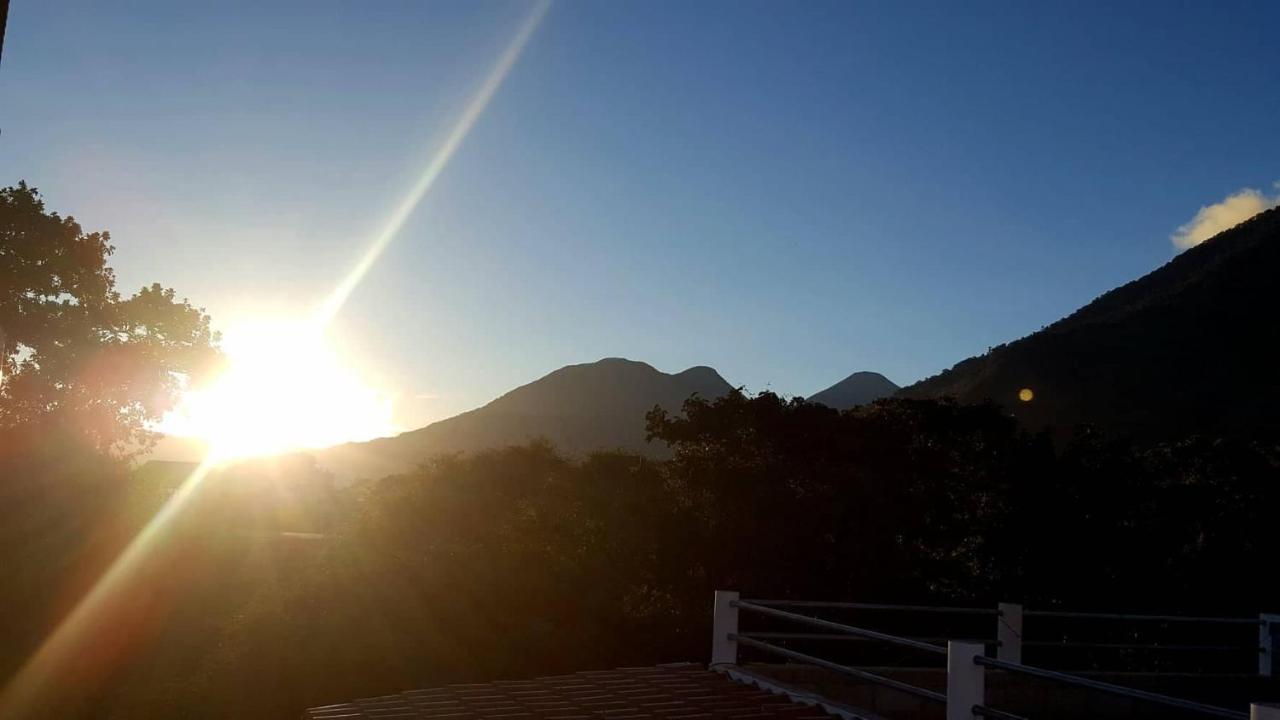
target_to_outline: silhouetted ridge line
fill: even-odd
[[[678,412],[685,400],[694,395],[715,399],[732,388],[712,367],[696,366],[675,374],[663,373],[646,363],[620,358],[606,358],[595,362],[566,366],[504,394],[484,406],[395,437],[349,444],[314,452],[319,462],[340,477],[373,477],[406,470],[440,453],[467,452],[522,443],[541,437],[563,451],[573,454],[610,449],[623,449],[654,454],[665,453],[665,448],[645,442],[645,414],[656,405]]]
[[[835,409],[845,409],[867,404],[881,398],[891,396],[901,388],[880,373],[861,371],[852,374],[834,385],[807,398],[811,402],[822,404]]]
[[[912,397],[953,396],[964,402],[994,401],[1006,407],[1030,427],[1063,430],[1079,423],[1089,423],[1117,432],[1149,437],[1196,432],[1263,432],[1280,427],[1280,388],[1276,368],[1280,366],[1280,321],[1276,314],[1275,279],[1280,272],[1280,209],[1271,209],[1186,251],[1153,272],[1113,290],[1040,331],[961,362],[949,370],[904,389],[901,394]],[[1032,391],[1030,402],[1018,399],[1023,388]]]

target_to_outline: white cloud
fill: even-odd
[[[1270,196],[1256,189],[1246,188],[1230,195],[1218,203],[1203,207],[1197,213],[1189,222],[1179,227],[1169,238],[1178,249],[1190,248],[1246,220],[1263,211],[1280,205],[1280,195]],[[1280,182],[1276,186],[1280,190]]]

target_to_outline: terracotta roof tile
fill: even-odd
[[[527,680],[448,685],[312,708],[303,713],[304,720],[595,720],[831,720],[822,709],[793,703],[788,697],[741,684],[727,676],[694,664],[584,672]]]

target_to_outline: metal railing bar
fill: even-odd
[[[1087,688],[1119,696],[1126,697],[1214,716],[1228,718],[1235,720],[1248,720],[1248,713],[1241,712],[1156,693],[1093,680],[1061,672],[975,655],[974,662],[980,665]]]
[[[973,714],[985,717],[994,718],[998,720],[1028,720],[1028,718],[981,705],[975,705],[972,709]]]
[[[1100,613],[1049,610],[1024,610],[1024,616],[1054,618],[1125,620],[1175,622],[1186,622],[1259,625],[1264,622],[1258,618],[1196,616],[1134,614]]]
[[[729,603],[732,607],[799,623],[806,624],[855,635],[945,656],[947,652],[946,647],[856,627],[767,607],[748,601],[739,600]]]
[[[1081,670],[1060,670],[1067,674],[1082,676],[1136,678],[1180,678],[1244,679],[1248,678],[1255,679],[1259,677],[1256,673],[1240,672],[1225,672],[1219,673],[1184,671],[1133,671],[1111,670],[1085,669]]]
[[[1239,645],[1179,644],[1169,644],[1151,643],[1145,644],[1125,643],[1087,642],[1063,641],[1023,641],[1023,647],[1070,648],[1129,649],[1175,650],[1198,651],[1218,651],[1265,652],[1264,648],[1255,646]]]
[[[987,615],[994,616],[999,614],[999,610],[992,608],[932,606],[884,604],[851,602],[819,601],[787,600],[753,599],[744,599],[743,602],[778,607],[828,608],[915,612],[930,612]]]
[[[727,638],[742,645],[773,653],[785,657],[853,676],[864,680],[932,701],[945,703],[947,698],[944,694],[925,689],[879,675],[757,640],[731,632]]]
[[[871,638],[855,635],[832,633],[803,633],[781,632],[753,632],[743,633],[744,636],[759,639],[782,639],[875,642],[879,638]],[[916,636],[905,639],[928,643],[944,643],[953,641],[994,645],[999,641],[992,638],[965,639],[952,637],[920,637]]]

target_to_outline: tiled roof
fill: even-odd
[[[691,664],[585,672],[520,681],[505,681],[444,686],[314,708],[304,711],[303,720],[408,719],[450,720],[831,720],[831,716],[819,708],[794,702],[786,696],[751,687],[699,665]]]

